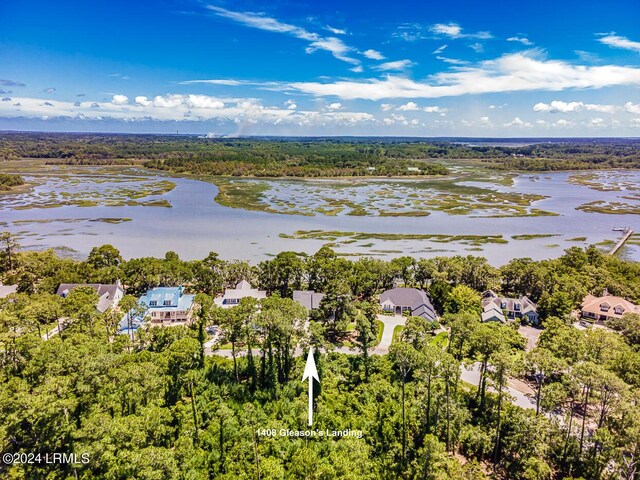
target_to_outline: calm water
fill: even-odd
[[[561,216],[486,218],[469,215],[452,215],[437,211],[426,217],[316,216],[287,215],[242,210],[220,206],[214,200],[218,187],[209,183],[181,178],[170,178],[177,186],[167,194],[147,196],[141,200],[166,199],[172,204],[171,208],[143,206],[44,206],[63,191],[76,196],[86,192],[88,198],[99,198],[101,193],[111,198],[118,188],[141,187],[165,179],[151,176],[108,176],[97,182],[90,176],[69,176],[68,180],[44,176],[37,177],[40,184],[33,192],[0,196],[0,228],[20,234],[22,246],[32,248],[69,247],[84,256],[94,246],[109,243],[119,248],[125,257],[162,256],[168,250],[176,251],[183,259],[199,259],[212,250],[229,260],[235,258],[257,261],[284,250],[315,252],[328,241],[281,239],[279,233],[291,234],[298,230],[338,230],[355,232],[472,235],[503,235],[509,244],[488,244],[478,247],[457,243],[400,240],[394,241],[364,240],[337,246],[336,251],[346,254],[370,254],[386,258],[405,254],[420,257],[460,253],[486,256],[495,265],[503,264],[516,257],[549,258],[561,255],[564,249],[573,245],[581,246],[619,238],[620,234],[611,230],[616,226],[630,226],[636,231],[640,230],[639,216],[590,213],[574,210],[577,206],[596,200],[637,204],[633,185],[640,185],[640,172],[600,172],[600,180],[622,185],[622,191],[598,191],[585,186],[568,183],[569,173],[518,176],[511,187],[491,185],[495,191],[540,194],[550,197],[533,203],[533,207],[557,213]],[[273,186],[281,195],[298,196],[317,191],[322,182],[274,181]],[[369,195],[382,184],[388,186],[387,179],[357,183],[348,188],[363,190],[348,195]],[[529,240],[514,240],[509,237],[518,234],[559,234],[559,236]],[[398,190],[411,191],[420,182],[392,180],[392,184],[402,185]],[[116,224],[94,221],[101,218],[131,218],[126,222]],[[631,259],[640,260],[639,247],[632,246],[625,252]],[[36,200],[41,208],[18,209]],[[473,186],[489,187],[485,182],[465,182]],[[568,240],[576,237],[588,237],[585,242]]]

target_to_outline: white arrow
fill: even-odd
[[[313,379],[315,378],[318,383],[320,382],[318,375],[316,366],[313,354],[313,349],[310,347],[303,375],[303,381],[308,378],[309,380],[309,389],[308,412],[308,425],[312,427],[313,419]]]

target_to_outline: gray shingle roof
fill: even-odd
[[[411,308],[412,315],[416,316],[420,316],[428,320],[436,320],[437,315],[426,293],[421,290],[413,288],[402,288],[398,287],[386,291],[381,294],[380,303],[390,302],[397,307],[407,307]]]
[[[303,306],[308,310],[318,307],[324,295],[323,293],[319,293],[309,290],[305,291],[293,291],[293,300],[299,303]]]

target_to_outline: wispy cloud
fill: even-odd
[[[285,23],[261,13],[232,11],[218,6],[209,5],[205,7],[219,17],[224,18],[248,27],[270,32],[286,34],[305,41],[309,42],[309,46],[305,49],[307,53],[312,53],[318,50],[322,50],[330,52],[334,57],[342,61],[355,65],[359,65],[361,61],[349,55],[356,50],[347,45],[340,39],[336,37],[325,37],[314,32],[310,32],[305,28]]]
[[[481,62],[475,67],[461,67],[453,71],[441,72],[431,77],[426,81],[416,81],[399,76],[390,75],[383,79],[369,79],[365,81],[345,80],[324,83],[318,82],[294,82],[289,85],[290,89],[318,96],[334,96],[345,99],[361,99],[378,100],[394,98],[434,98],[475,94],[523,91],[558,91],[570,89],[595,89],[619,85],[640,85],[640,68],[614,65],[594,66],[576,65],[564,61],[540,59],[536,52],[530,52],[505,55],[496,59]]]
[[[335,35],[344,35],[347,33],[346,30],[337,28],[334,28],[328,25],[326,25],[325,28],[328,32],[329,31]]]
[[[640,52],[640,42],[631,40],[626,37],[622,36],[614,35],[607,35],[598,39],[598,41],[606,45],[617,48],[625,49],[637,52]]]
[[[517,42],[522,44],[526,46],[532,46],[533,42],[527,38],[522,36],[514,36],[507,38],[508,43],[509,42]]]
[[[376,66],[372,67],[376,70],[383,71],[395,71],[404,70],[414,65],[413,61],[406,59],[401,60],[385,62]]]
[[[433,51],[432,54],[436,55],[441,53],[449,46],[446,44],[444,44]]]
[[[454,65],[465,65],[469,63],[469,62],[463,60],[446,57],[439,55],[435,58],[446,63]]]
[[[465,33],[460,25],[456,23],[439,23],[433,25],[429,28],[432,33],[439,36],[443,36],[455,39],[462,38],[485,39],[489,39],[493,37],[489,31],[482,31],[474,33]]]
[[[197,84],[208,84],[217,85],[232,86],[236,86],[249,84],[252,82],[230,79],[205,79],[201,80],[190,80],[177,82],[182,85]]]
[[[26,85],[24,83],[12,80],[6,79],[0,79],[0,84],[1,86],[14,87],[25,87]]]

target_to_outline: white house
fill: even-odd
[[[430,321],[436,321],[437,315],[427,295],[424,291],[413,288],[404,288],[398,287],[383,292],[380,297],[380,304],[383,310],[389,314],[401,315],[408,311],[413,316],[419,316]]]
[[[110,308],[116,307],[125,294],[124,290],[120,282],[118,281],[114,284],[60,284],[56,294],[66,299],[69,293],[76,288],[85,287],[91,287],[97,292],[99,299],[96,307],[99,312],[103,313]]]
[[[251,297],[259,300],[266,298],[267,294],[266,291],[262,291],[257,289],[252,288],[251,284],[245,280],[240,281],[234,289],[225,289],[224,295],[215,299],[214,301],[217,306],[224,308],[229,308],[238,305],[242,298]]]

